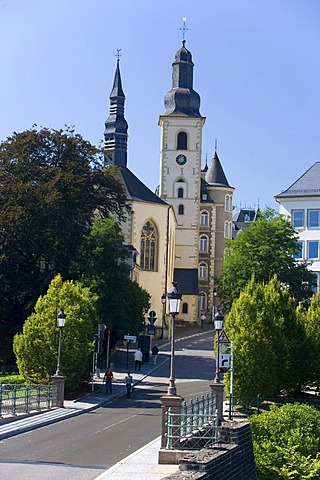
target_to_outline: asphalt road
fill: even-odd
[[[105,470],[160,435],[161,411],[159,397],[166,393],[169,373],[169,362],[162,366],[135,388],[134,396],[130,399],[122,397],[105,406],[73,418],[4,440],[0,442],[0,480],[10,480],[16,477],[20,480],[66,480],[72,478],[79,480],[92,480]],[[181,340],[176,343],[175,372],[178,393],[187,400],[206,393],[210,391],[209,384],[214,375],[213,344],[212,334],[204,331],[203,335],[186,340]]]

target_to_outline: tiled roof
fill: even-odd
[[[286,190],[275,196],[275,198],[294,197],[316,196],[320,196],[320,162],[316,162],[315,164],[310,167],[307,171]]]

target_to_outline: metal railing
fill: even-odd
[[[241,398],[230,395],[227,399],[226,404],[226,410],[228,413],[229,420],[245,418],[253,414],[259,414],[270,409],[271,405],[281,406],[290,403],[303,403],[320,409],[320,397],[305,397],[299,398],[291,397],[287,397],[265,398],[258,395],[254,397],[249,397]]]
[[[6,415],[16,415],[20,413],[28,413],[34,410],[38,411],[51,408],[56,404],[57,398],[57,393],[56,388],[53,388],[52,384],[44,385],[39,385],[29,384],[25,385],[15,384],[5,384],[0,382],[0,418]]]
[[[195,450],[200,449],[212,444],[217,441],[219,416],[216,406],[216,396],[211,393],[199,398],[197,397],[195,401],[191,400],[188,406],[184,401],[178,412],[169,407],[167,414],[167,441],[166,448],[169,449]]]

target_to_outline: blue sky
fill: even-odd
[[[1,61],[0,90],[0,139],[4,140],[14,131],[23,131],[35,124],[55,128],[71,125],[95,146],[103,139],[104,122],[109,112],[109,98],[115,69],[117,48],[122,48],[121,71],[126,100],[126,117],[129,124],[128,167],[153,190],[158,186],[160,135],[158,116],[164,113],[163,96],[171,87],[172,64],[175,52],[180,48],[182,17],[187,17],[187,48],[192,52],[194,64],[194,87],[201,97],[201,114],[207,118],[203,133],[203,163],[212,158],[216,138],[218,143],[218,153],[230,184],[235,187],[234,201],[237,206],[269,206],[277,208],[273,196],[285,189],[320,158],[320,54],[320,0],[134,0],[0,0],[0,39]]]

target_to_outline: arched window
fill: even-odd
[[[187,303],[183,303],[182,308],[182,312],[183,314],[187,314],[188,312],[188,305]]]
[[[184,215],[184,205],[180,204],[178,208],[178,214],[180,215]]]
[[[232,238],[232,222],[228,221],[225,221],[224,226],[224,237],[227,238]]]
[[[229,211],[228,212],[232,211],[232,195],[228,194],[226,194],[225,199],[225,211]]]
[[[201,262],[199,266],[198,277],[199,275],[199,280],[206,280],[208,276],[208,267],[206,263],[205,262]]]
[[[201,235],[199,243],[199,250],[202,251],[208,251],[208,237],[205,235]]]
[[[141,233],[141,261],[140,265],[142,269],[147,270],[157,270],[157,259],[158,241],[158,237],[157,230],[155,226],[152,221],[147,221],[143,227]]]
[[[188,137],[186,132],[181,132],[178,134],[177,141],[177,150],[187,150],[188,147],[187,144]]]
[[[184,189],[181,187],[179,187],[178,190],[178,198],[183,198],[184,196]]]
[[[203,226],[208,226],[209,224],[209,215],[207,211],[201,211],[200,220],[200,224]]]
[[[206,311],[207,305],[207,298],[205,293],[203,292],[200,293],[200,299],[199,297],[200,302],[198,303],[200,303],[199,308],[200,306],[200,311]]]

